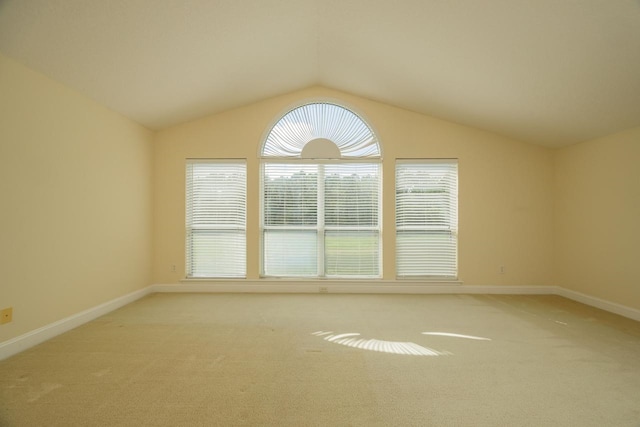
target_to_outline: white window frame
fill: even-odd
[[[350,160],[332,160],[328,159],[318,160],[301,160],[265,159],[261,163],[260,214],[261,249],[260,254],[260,277],[323,278],[349,278],[353,279],[376,278],[382,278],[382,161],[377,159]],[[325,165],[359,164],[376,165],[378,174],[377,193],[377,224],[372,226],[331,226],[325,224],[325,195],[324,191],[325,179]],[[265,224],[265,186],[264,182],[265,168],[267,164],[282,165],[310,165],[318,167],[317,184],[316,224],[303,226],[270,226]],[[316,232],[317,269],[314,274],[302,275],[269,275],[265,270],[265,233],[269,230],[307,230]],[[326,233],[333,231],[353,231],[357,232],[370,231],[377,234],[377,264],[378,270],[376,274],[368,275],[327,275],[326,246]]]
[[[259,154],[261,162],[260,209],[260,277],[358,278],[382,278],[382,164],[381,151],[377,136],[366,122],[354,111],[331,101],[304,102],[286,112],[275,121],[263,139]],[[265,227],[265,166],[269,164],[287,164],[287,162],[317,165],[319,172],[330,164],[359,163],[376,164],[378,181],[377,196],[377,224],[374,228],[377,235],[374,249],[367,240],[354,240],[356,249],[347,243],[341,248],[341,241],[334,235],[334,268],[343,271],[341,275],[327,275],[327,263],[325,258],[327,235],[336,230],[324,223],[324,180],[320,172],[317,177],[316,222],[312,226],[292,226],[279,229],[303,230],[314,229],[317,243],[309,245],[302,235],[296,240],[287,241],[287,236],[274,237],[274,241],[266,243],[268,230],[275,230],[272,225]],[[311,254],[316,250],[316,272],[298,266],[313,265],[312,260],[306,265],[303,260],[289,269],[286,265],[288,257],[294,258],[299,253]],[[349,255],[355,253],[378,254],[375,263],[377,270],[375,275],[358,275],[369,266],[374,265],[371,258],[354,256],[358,267]],[[280,261],[278,252],[268,252],[266,245],[272,243],[275,249],[282,245],[284,257]],[[265,264],[272,262],[275,267],[272,271],[266,271]],[[362,226],[354,232],[364,231]],[[348,231],[346,226],[339,229]],[[344,255],[340,259],[336,254]],[[300,244],[299,249],[294,246]]]
[[[185,244],[186,278],[246,278],[246,226],[247,164],[246,159],[187,159],[185,169],[186,173],[185,188],[186,186]],[[232,198],[225,197],[224,204],[201,203],[198,207],[195,195],[198,191],[193,182],[194,168],[210,168],[213,172],[219,165],[221,169],[235,170],[241,173],[241,181],[234,181],[232,186],[222,186],[216,191],[226,191],[233,190]],[[223,240],[224,244],[220,245],[215,239],[209,240],[203,239],[197,243],[197,237],[203,237],[208,234],[213,235],[228,236],[230,240]],[[210,255],[203,256],[204,251],[211,251]],[[201,194],[205,195],[206,190],[201,190]],[[218,183],[212,183],[214,187]]]
[[[422,278],[436,280],[458,280],[458,159],[397,159],[395,167],[396,173],[395,195],[396,229],[396,278],[401,279],[411,279]],[[409,213],[405,214],[404,210],[410,209],[410,203],[416,203],[416,206],[424,205],[425,200],[407,198],[406,188],[401,188],[401,181],[406,183],[405,179],[401,180],[400,175],[403,171],[408,169],[415,165],[415,169],[423,172],[428,169],[432,169],[436,173],[447,173],[441,184],[446,190],[447,197],[438,199],[437,204],[444,205],[443,223],[426,219],[411,219]],[[414,232],[417,238],[421,235],[444,235],[449,237],[441,242],[416,239],[413,244],[408,243],[408,239],[403,239],[404,235]],[[399,195],[399,190],[406,194],[402,199]]]

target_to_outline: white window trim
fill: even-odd
[[[372,158],[343,160],[337,159],[286,159],[266,158],[261,161],[260,169],[260,278],[265,279],[318,279],[339,280],[362,279],[381,279],[383,275],[383,261],[382,228],[383,221],[382,206],[383,165],[381,159]],[[325,218],[324,193],[324,166],[333,164],[367,164],[376,165],[378,170],[377,207],[378,217],[378,225],[365,227],[361,226],[345,227],[327,226],[323,223]],[[269,164],[294,164],[318,166],[317,187],[317,223],[312,226],[265,226],[265,200],[264,187],[265,166]],[[316,275],[292,276],[270,275],[265,274],[265,259],[264,234],[266,229],[275,230],[302,230],[315,231],[317,235],[317,270]],[[326,231],[373,231],[378,233],[377,245],[378,257],[377,261],[378,267],[378,275],[326,275],[325,244]]]
[[[186,159],[185,166],[185,263],[186,278],[192,280],[205,279],[239,279],[246,278],[247,267],[246,263],[247,257],[247,247],[246,243],[247,233],[247,163],[246,159]],[[230,165],[242,166],[244,177],[241,197],[244,205],[239,208],[244,214],[237,226],[228,224],[203,227],[196,227],[190,222],[192,205],[190,198],[193,191],[190,173],[192,166],[199,165],[221,165],[225,164]],[[237,248],[241,258],[237,270],[232,273],[222,273],[210,276],[206,275],[194,274],[193,267],[193,261],[191,257],[193,253],[193,231],[197,229],[209,229],[213,231],[229,230],[230,231],[234,230],[243,234],[242,244]]]
[[[396,245],[395,249],[396,257],[396,278],[399,280],[413,280],[420,279],[444,281],[457,281],[459,272],[458,257],[459,250],[458,231],[458,159],[451,158],[447,159],[396,159],[395,170],[396,180],[394,193],[395,195],[396,231]],[[428,226],[414,225],[401,229],[398,224],[398,203],[397,195],[399,166],[412,164],[419,165],[434,165],[441,164],[452,165],[455,172],[455,178],[449,193],[450,199],[449,206],[452,210],[449,227]],[[455,271],[453,275],[423,274],[407,274],[400,271],[400,246],[398,242],[398,235],[401,231],[414,230],[431,231],[449,233],[454,240],[455,251],[453,260],[448,259],[448,262],[453,262]]]

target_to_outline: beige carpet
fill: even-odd
[[[348,426],[640,426],[640,324],[554,296],[356,295],[262,295],[154,294],[0,363],[0,425],[5,426]]]

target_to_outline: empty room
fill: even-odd
[[[0,0],[0,426],[640,426],[640,0],[441,1],[288,0],[186,1]]]

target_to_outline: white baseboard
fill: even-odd
[[[152,292],[152,287],[150,286],[139,290],[99,305],[29,332],[16,337],[7,341],[0,343],[0,360],[2,360],[79,326],[126,305],[147,295]]]
[[[164,293],[176,292],[211,293],[311,293],[394,294],[492,294],[515,295],[557,295],[616,314],[635,320],[640,321],[640,310],[594,297],[578,292],[555,286],[503,286],[463,285],[459,282],[415,282],[395,280],[381,281],[374,283],[363,281],[328,281],[314,280],[302,281],[256,280],[228,281],[186,280],[177,284],[157,284],[152,286],[153,292]]]
[[[327,281],[317,280],[295,281],[271,280],[216,281],[194,280],[189,280],[178,284],[157,284],[152,286],[153,292],[166,293],[176,292],[209,293],[282,293],[375,294],[518,294],[522,295],[529,294],[533,295],[554,294],[556,288],[547,286],[475,286],[463,285],[459,282],[438,282],[382,281],[373,282],[369,281]]]
[[[604,310],[616,314],[638,321],[640,321],[640,310],[636,309],[595,297],[579,292],[571,290],[565,288],[557,287],[555,294],[578,302]]]
[[[281,281],[275,280],[259,281],[188,281],[178,284],[156,284],[128,294],[14,338],[0,344],[0,361],[108,313],[152,293],[312,293],[361,294],[493,294],[516,295],[557,295],[638,321],[640,321],[640,310],[556,286],[485,286],[463,285],[458,282],[432,282],[427,284],[423,282],[387,281],[377,283],[350,281],[331,282],[323,281]]]

